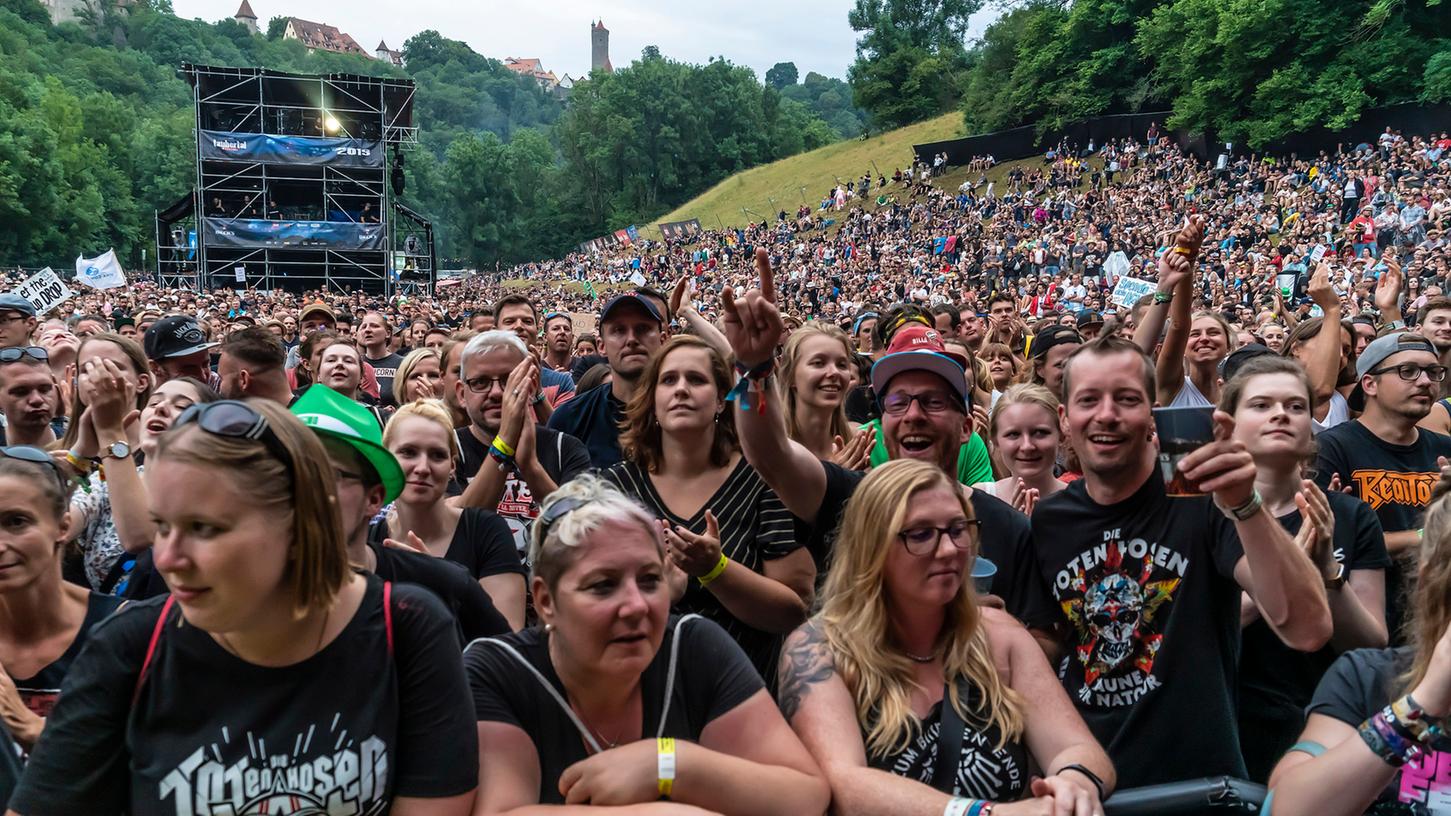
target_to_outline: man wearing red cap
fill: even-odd
[[[882,411],[882,434],[890,459],[913,459],[934,464],[955,477],[960,447],[973,435],[970,395],[961,358],[947,354],[935,330],[910,324],[896,331],[885,353],[872,368],[871,381]],[[744,456],[793,513],[813,526],[807,543],[821,571],[825,569],[844,507],[865,474],[819,459],[788,436],[779,404],[767,397],[763,409],[739,410],[735,418]],[[1050,631],[1060,617],[1036,566],[1027,517],[987,492],[962,486],[982,526],[982,553],[998,567],[991,593],[1001,597],[1007,610],[1037,631],[1046,651],[1053,648]],[[764,249],[755,256],[761,286],[738,299],[729,287],[723,294],[725,332],[740,367],[756,372],[772,360],[785,326],[777,309],[771,267]],[[772,393],[769,384],[762,383],[763,394]]]

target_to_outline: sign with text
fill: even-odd
[[[1156,290],[1156,283],[1128,277],[1123,277],[1118,280],[1111,296],[1112,302],[1124,309],[1131,308],[1141,297],[1151,294]]]
[[[72,292],[50,267],[46,267],[20,284],[13,292],[25,298],[35,306],[38,315],[44,315],[61,303],[72,296]]]

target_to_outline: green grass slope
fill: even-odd
[[[805,201],[814,209],[838,178],[843,182],[859,178],[867,171],[880,172],[890,178],[895,169],[904,168],[912,161],[912,145],[955,138],[963,135],[961,114],[953,112],[864,140],[854,138],[758,167],[733,175],[677,209],[657,219],[655,223],[698,219],[704,228],[742,226],[748,222],[771,218],[782,208],[791,213]],[[658,229],[652,223],[643,233],[658,238]]]

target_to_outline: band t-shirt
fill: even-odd
[[[1399,679],[1415,658],[1412,647],[1353,650],[1341,656],[1325,673],[1305,714],[1322,714],[1354,728],[1404,694]],[[1400,769],[1367,813],[1413,816],[1451,813],[1451,754],[1428,750],[1420,760],[1408,763]],[[1358,740],[1353,734],[1349,739]]]
[[[121,606],[123,601],[120,597],[91,592],[88,598],[86,613],[76,636],[63,654],[28,678],[12,677],[23,703],[35,714],[41,717],[48,717],[59,696],[65,676],[81,651],[93,627]]]
[[[589,452],[578,439],[542,425],[535,425],[535,455],[540,466],[556,485],[561,485],[590,468]],[[530,527],[539,514],[539,497],[534,496],[528,484],[513,469],[505,475],[504,488],[496,512],[508,525],[521,558],[527,558]],[[456,469],[455,477],[461,488],[467,486],[483,466],[497,466],[489,460],[488,443],[482,442],[466,427],[455,432],[461,450],[461,459]]]
[[[963,720],[964,729],[959,762],[952,789],[940,792],[977,799],[1008,802],[1020,799],[1028,783],[1030,765],[1025,744],[1020,740],[1009,740],[998,748],[1001,732],[997,726],[980,722],[969,716]],[[933,706],[901,750],[887,755],[868,754],[868,766],[929,785],[933,783],[941,738],[941,707],[951,704],[944,698]],[[970,714],[981,702],[980,690],[969,682],[961,686],[967,691],[966,708]],[[862,729],[863,742],[867,737],[867,729]]]
[[[380,393],[379,398],[380,404],[388,406],[397,404],[394,392],[394,381],[398,366],[402,363],[404,358],[396,353],[390,353],[383,357],[375,359],[365,357],[366,362],[371,365],[374,369]]]
[[[1375,512],[1385,533],[1418,529],[1433,488],[1439,478],[1438,456],[1451,456],[1451,437],[1421,429],[1412,445],[1396,445],[1383,441],[1358,420],[1351,420],[1329,429],[1317,436],[1318,456],[1316,481],[1325,489],[1333,475],[1339,475],[1341,487],[1354,487],[1354,493]],[[1392,559],[1386,575],[1387,618],[1393,643],[1398,642],[1403,614],[1403,600],[1413,573],[1407,573],[1406,565],[1413,553]]]
[[[1243,553],[1236,530],[1208,497],[1168,497],[1156,470],[1132,496],[1111,506],[1095,503],[1081,480],[1039,502],[1032,517],[1033,538],[1043,572],[1069,623],[1069,652],[1060,666],[1060,678],[1083,718],[1114,762],[1123,788],[1215,775],[1244,776],[1245,770],[1238,743],[1235,699],[1240,633],[1240,589],[1232,573]]]
[[[263,667],[236,658],[206,632],[185,623],[180,609],[173,609],[159,628],[162,598],[132,604],[98,624],[72,669],[10,806],[20,813],[53,816],[90,816],[126,812],[135,816],[195,816],[224,813],[305,813],[332,816],[387,812],[388,803],[400,796],[435,798],[466,794],[478,783],[476,730],[459,712],[468,710],[469,695],[448,612],[433,594],[415,586],[395,585],[392,590],[392,650],[385,625],[382,581],[369,575],[362,605],[336,638],[311,657],[287,667]],[[140,690],[136,682],[154,632],[161,632]]]
[[[641,676],[642,737],[665,736],[697,742],[708,723],[723,716],[764,688],[762,680],[738,645],[718,625],[697,616],[669,617],[659,650]],[[562,706],[532,673],[508,649],[523,657],[564,700],[568,693],[549,659],[547,633],[536,627],[496,639],[471,643],[463,655],[477,720],[513,724],[528,734],[538,753],[540,772],[540,804],[563,804],[557,781],[565,769],[589,756],[585,739]],[[670,658],[677,637],[680,645],[676,661]],[[669,683],[670,664],[676,665],[674,683]],[[667,701],[665,694],[667,685],[672,693]]]

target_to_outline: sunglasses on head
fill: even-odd
[[[540,532],[539,541],[545,541],[552,526],[567,514],[583,506],[587,502],[577,498],[564,498],[550,505],[541,515],[538,520]]]
[[[222,400],[214,402],[194,404],[182,412],[173,425],[173,430],[194,422],[204,431],[213,435],[231,439],[242,439],[260,441],[276,459],[282,463],[289,474],[295,478],[295,463],[291,454],[271,427],[266,417],[244,402],[232,400]]]
[[[16,362],[27,356],[41,362],[49,362],[49,356],[47,350],[38,346],[17,346],[0,349],[0,363],[7,363]]]
[[[48,466],[55,474],[59,481],[63,491],[69,488],[69,481],[64,472],[56,461],[45,451],[37,447],[16,445],[18,446],[0,446],[0,456],[21,461]]]

